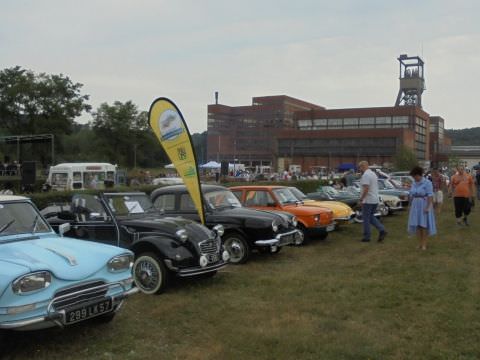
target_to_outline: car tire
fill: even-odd
[[[318,236],[318,239],[323,240],[325,240],[328,236],[329,232],[328,232],[326,230],[322,231]]]
[[[303,234],[303,239],[302,243],[301,243],[295,246],[301,246],[309,242],[310,238],[308,234],[307,233],[307,229],[303,224],[299,223],[298,223],[297,227]]]
[[[222,239],[225,250],[229,252],[230,256],[230,264],[238,264],[245,263],[248,259],[250,255],[251,251],[249,245],[243,236],[237,233],[231,233],[224,235]]]
[[[167,285],[169,275],[163,262],[155,253],[147,252],[141,254],[136,257],[133,267],[133,277],[136,285],[140,291],[146,294],[159,294],[164,291]]]
[[[381,216],[388,216],[390,214],[390,210],[388,206],[384,205],[385,206],[380,207],[380,210]]]

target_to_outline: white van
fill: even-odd
[[[117,166],[109,163],[61,163],[50,168],[46,184],[54,191],[78,190],[91,189],[103,189],[107,186],[113,186],[116,182],[116,178]]]

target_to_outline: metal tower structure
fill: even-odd
[[[398,59],[400,64],[400,73],[399,77],[400,83],[400,87],[396,101],[395,106],[415,106],[422,107],[422,94],[425,89],[424,68],[424,61],[418,56],[409,57],[407,54],[401,54]]]

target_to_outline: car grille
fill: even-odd
[[[219,246],[220,246],[219,242],[215,239],[208,239],[199,243],[200,250],[201,254],[205,255],[207,258],[209,263],[214,263],[218,261],[219,259],[219,250],[220,250]]]
[[[52,305],[55,310],[59,310],[69,308],[76,305],[88,302],[105,298],[108,288],[103,281],[96,281],[73,286],[56,292]]]

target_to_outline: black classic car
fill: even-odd
[[[295,217],[286,213],[256,210],[243,207],[239,201],[230,190],[222,186],[203,184],[202,191],[206,207],[206,226],[211,228],[218,224],[223,225],[225,233],[222,238],[223,243],[230,256],[230,263],[244,263],[251,254],[252,249],[256,249],[262,252],[277,253],[282,246],[291,244],[300,245],[303,241],[303,234],[296,228],[297,222]],[[191,198],[184,185],[176,185],[159,188],[153,191],[151,197],[156,208],[168,215],[185,217],[196,221],[200,220]]]
[[[50,206],[41,211],[56,231],[62,223],[69,222],[71,228],[69,236],[118,246],[132,250],[135,254],[133,273],[135,282],[141,291],[147,294],[157,294],[164,290],[171,276],[186,277],[201,275],[212,275],[227,264],[230,254],[224,250],[221,240],[223,229],[221,225],[213,226],[211,230],[200,224],[184,218],[161,216],[145,193],[104,193],[99,195],[78,194],[74,196],[70,205],[64,206]]]

